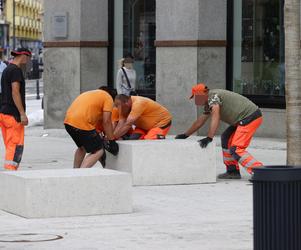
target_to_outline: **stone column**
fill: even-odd
[[[108,35],[108,0],[52,0],[50,1],[45,1],[45,10],[44,45],[45,49],[44,58],[44,100],[45,128],[62,128],[66,110],[77,95],[84,91],[98,88],[98,86],[107,84],[107,57]],[[54,22],[54,17],[62,13],[67,13],[67,36],[63,38],[56,37]]]
[[[171,133],[175,133],[184,132],[192,123],[197,117],[197,110],[193,102],[188,99],[190,95],[191,87],[198,82],[204,82],[211,88],[226,88],[226,21],[227,11],[226,0],[157,0],[156,5],[156,20],[157,74],[156,82],[157,84],[157,100],[164,105],[172,112],[173,118],[173,128]]]

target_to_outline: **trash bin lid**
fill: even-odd
[[[259,168],[255,168],[253,169],[254,175],[253,173],[252,181],[301,181],[301,166],[297,166],[281,165],[278,166],[276,165],[272,166],[264,166]]]

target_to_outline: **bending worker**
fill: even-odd
[[[185,139],[191,135],[204,125],[211,115],[211,121],[209,130],[206,138],[199,140],[200,146],[205,147],[211,142],[215,134],[221,120],[231,125],[222,133],[221,139],[224,163],[227,169],[226,173],[220,174],[217,178],[224,179],[240,179],[241,177],[239,167],[240,163],[251,174],[253,168],[262,166],[263,164],[255,159],[245,150],[249,145],[254,134],[262,122],[262,114],[258,107],[255,104],[245,97],[233,92],[221,89],[217,89],[209,90],[202,82],[192,88],[192,95],[190,98],[194,97],[196,105],[204,106],[204,111],[203,115],[199,117],[185,133],[177,135],[175,139]]]
[[[26,114],[25,91],[25,81],[22,70],[22,67],[30,61],[31,53],[27,48],[20,48],[15,51],[11,51],[11,55],[15,57],[12,62],[4,69],[1,80],[2,98],[2,103],[0,113],[0,126],[2,130],[2,135],[6,150],[5,156],[4,167],[7,170],[17,170],[22,159],[24,144],[24,127],[28,125],[28,119]]]
[[[78,96],[73,102],[67,111],[64,122],[66,130],[69,134],[77,146],[78,147],[75,153],[74,160],[74,168],[91,168],[100,158],[103,165],[105,164],[104,159],[105,155],[104,148],[104,138],[99,135],[100,130],[98,132],[96,128],[102,129],[108,141],[105,144],[108,151],[115,155],[118,153],[118,145],[114,139],[111,117],[111,113],[113,108],[113,99],[106,91],[102,90],[86,91]],[[86,153],[90,153],[87,157]]]
[[[115,105],[119,111],[119,121],[114,133],[115,138],[119,138],[127,134],[131,134],[129,139],[148,139],[152,140],[159,139],[164,139],[170,129],[172,117],[168,110],[164,107],[158,103],[148,98],[139,96],[127,96],[122,94],[116,96],[115,101]],[[131,132],[133,124],[136,128]]]

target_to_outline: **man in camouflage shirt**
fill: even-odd
[[[226,173],[220,174],[217,178],[224,179],[241,179],[239,168],[240,163],[252,175],[252,169],[264,165],[258,161],[250,154],[245,150],[249,145],[254,134],[262,122],[262,114],[258,107],[255,104],[245,97],[233,92],[221,89],[216,89],[210,90],[202,82],[192,88],[192,94],[191,98],[195,98],[195,105],[205,106],[203,115],[199,117],[185,133],[177,135],[175,139],[186,139],[204,125],[211,115],[211,121],[207,137],[199,140],[200,145],[203,149],[212,141],[221,120],[222,121],[230,125],[223,133],[221,137],[224,165],[225,163],[227,169]]]

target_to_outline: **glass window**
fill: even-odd
[[[8,31],[8,25],[4,24],[0,24],[0,59],[4,56],[8,56],[7,50],[9,42]]]
[[[137,75],[136,86],[138,94],[154,98],[155,98],[156,50],[154,44],[156,31],[155,16],[155,0],[115,0],[114,9],[114,81],[116,81],[116,75],[119,68],[118,60],[128,53],[132,54],[134,57],[134,67]]]
[[[284,42],[283,6],[284,0],[239,0],[234,2],[233,17],[233,78],[233,91],[248,96],[258,97],[263,96],[273,96],[284,100],[285,90]]]

